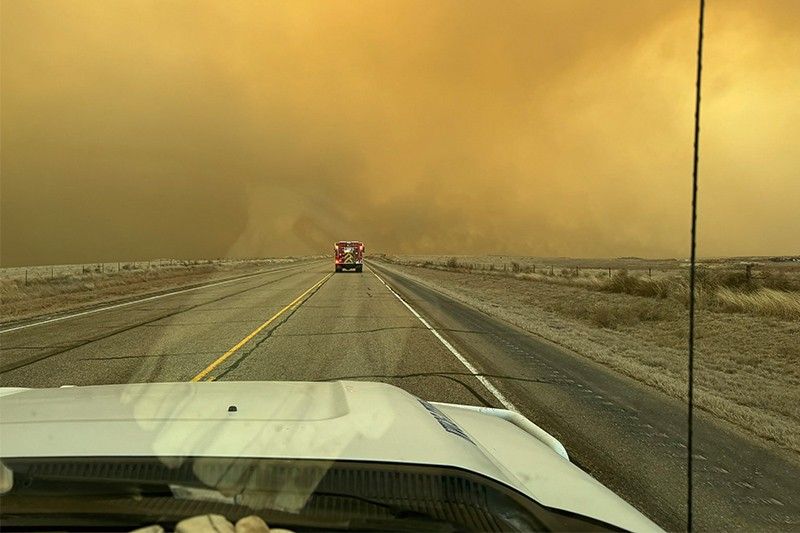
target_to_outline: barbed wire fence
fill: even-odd
[[[73,279],[77,277],[89,277],[103,275],[108,275],[173,270],[189,270],[206,267],[237,265],[267,264],[295,260],[295,257],[287,258],[263,258],[241,259],[225,258],[203,259],[156,259],[137,261],[125,261],[33,266],[23,267],[8,267],[0,268],[0,280],[7,280],[21,282],[26,285],[30,283],[39,283],[47,281],[57,281],[61,279]]]

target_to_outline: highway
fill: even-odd
[[[392,383],[428,400],[514,408],[560,439],[574,461],[668,530],[684,530],[686,503],[686,410],[680,403],[502,321],[493,318],[402,276],[389,266],[371,261],[363,273],[334,273],[328,260],[275,269],[245,278],[80,313],[75,313],[0,329],[0,385],[29,387],[199,380],[316,380],[361,379]],[[701,415],[696,426],[695,514],[697,530],[787,530],[800,528],[800,468],[790,457],[770,451]]]

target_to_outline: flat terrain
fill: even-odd
[[[418,281],[434,287],[459,300],[552,341],[678,399],[685,400],[687,383],[688,291],[687,274],[676,261],[614,260],[547,260],[531,258],[407,256],[387,259],[393,268]],[[800,262],[758,262],[716,260],[701,265],[699,272],[695,370],[696,402],[701,409],[764,441],[767,446],[780,447],[800,455]],[[749,276],[745,267],[752,264]]]
[[[90,314],[63,314],[1,328],[0,385],[38,387],[111,383],[181,381],[197,378],[224,380],[315,380],[360,379],[390,382],[428,400],[501,406],[498,400],[379,279],[378,275],[428,321],[523,414],[562,440],[574,461],[666,528],[684,528],[686,476],[685,409],[681,402],[607,367],[464,303],[409,276],[396,266],[372,261],[364,272],[331,275],[332,265],[326,260],[274,267],[256,275],[107,309],[97,308]],[[790,454],[769,449],[702,415],[696,433],[696,525],[703,530],[785,530],[800,527],[800,470]],[[215,368],[210,364],[292,302],[296,303]]]
[[[312,258],[275,258],[252,260],[160,260],[148,261],[0,268],[0,325],[28,318],[65,311],[73,308],[91,306],[171,289],[252,274],[274,266],[300,262]]]

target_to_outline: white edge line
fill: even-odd
[[[434,328],[408,303],[383,280],[371,267],[370,270],[377,279],[408,309],[444,346],[473,374],[475,378],[481,382],[484,386],[506,409],[519,413],[519,411],[486,377],[482,376],[474,366]]]
[[[109,310],[175,295],[216,286],[251,278],[260,275],[270,273],[280,272],[294,268],[300,265],[295,265],[284,268],[269,270],[222,281],[166,293],[148,297],[141,299],[89,310],[32,323],[16,326],[6,329],[0,330],[0,334],[69,319]]]

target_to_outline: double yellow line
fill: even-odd
[[[194,383],[202,380],[223,363],[259,333],[286,312],[300,305],[305,297],[323,284],[328,279],[333,275],[328,274],[304,292],[245,337],[190,380]],[[209,378],[210,382],[214,378]]]

